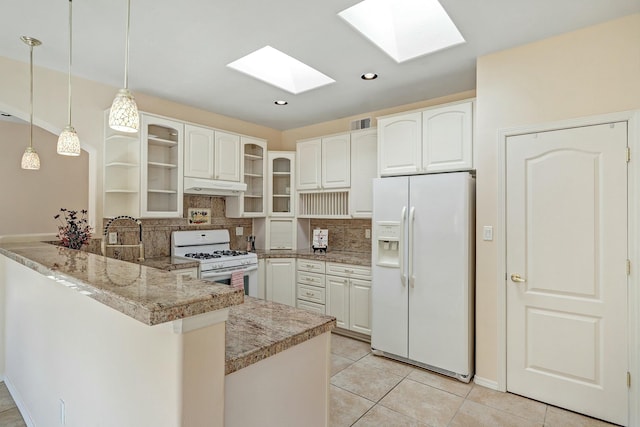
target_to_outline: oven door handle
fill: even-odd
[[[247,273],[258,269],[257,263],[256,265],[252,265],[240,270],[236,269],[231,269],[220,272],[210,271],[202,272],[202,276],[201,279],[207,279],[225,276],[228,276],[237,271],[242,271],[243,273]]]

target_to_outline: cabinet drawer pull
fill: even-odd
[[[306,295],[311,297],[311,296],[315,295],[311,292],[306,292]]]

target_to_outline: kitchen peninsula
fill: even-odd
[[[281,425],[290,415],[299,426],[303,415],[305,425],[327,425],[330,330],[336,325],[333,318],[249,298],[243,303],[242,293],[226,286],[184,277],[166,271],[48,244],[31,242],[0,245],[1,310],[4,334],[0,358],[3,376],[27,423],[33,425],[89,425],[224,426],[244,425],[250,412],[259,414],[262,425]],[[269,406],[278,402],[292,411],[273,410],[272,414],[246,410],[246,399],[251,396],[252,406],[261,393]]]

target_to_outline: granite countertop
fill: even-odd
[[[140,263],[145,266],[167,271],[173,271],[181,269],[192,268],[199,268],[199,261],[197,260],[181,258],[179,257],[166,256],[164,257],[159,257],[146,259]]]
[[[9,243],[0,245],[0,253],[28,267],[81,293],[147,325],[153,325],[188,317],[236,305],[243,303],[243,291],[210,282],[181,277],[168,271],[164,271],[142,265],[40,242],[28,243]]]
[[[259,258],[280,258],[287,257],[309,259],[347,264],[367,266],[371,266],[371,254],[369,253],[346,251],[338,251],[318,252],[314,253],[312,249],[301,249],[299,250],[258,250],[257,253]]]
[[[310,339],[335,328],[336,322],[334,317],[314,313],[289,306],[246,296],[243,304],[231,307],[229,311],[229,317],[226,323],[226,374],[232,373]]]

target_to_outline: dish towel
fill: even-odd
[[[244,292],[244,272],[242,271],[233,271],[231,275],[231,287],[235,288],[236,289],[242,289]]]

